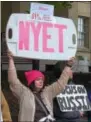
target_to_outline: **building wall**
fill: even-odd
[[[89,43],[90,55],[90,62],[91,60],[91,1],[90,3],[90,13],[89,26]]]
[[[88,45],[88,49],[81,49],[83,50],[79,49],[78,52],[78,54],[80,54],[88,57],[88,60],[91,61],[91,2],[78,2],[78,16],[82,16],[90,18],[89,19],[89,40],[86,40],[87,43],[88,41],[89,47]]]
[[[12,2],[8,2],[7,0],[7,2],[5,1],[3,2],[1,2],[1,32],[5,32],[5,28],[6,28],[7,21],[12,11]]]
[[[68,11],[68,17],[73,20],[76,27],[77,27],[78,23],[78,2],[73,2],[72,5],[72,9],[71,7]]]
[[[13,1],[12,4],[12,13],[19,13],[20,11],[20,2],[18,1]]]
[[[9,18],[12,13],[19,13],[20,11],[20,2],[12,1],[14,2],[10,1],[4,1],[2,2],[1,3],[1,32],[5,32],[6,27],[7,23],[7,22]]]
[[[30,3],[32,2],[28,1],[26,2],[22,1],[24,2],[20,2],[20,13],[26,13],[26,11],[31,11],[29,10],[30,8]]]
[[[88,17],[90,17],[90,5],[91,3],[89,2],[77,2],[78,4],[78,15]]]
[[[91,61],[91,2],[74,2],[72,3],[72,7],[73,8],[69,9],[69,18],[73,19],[74,22],[77,28],[78,24],[78,18],[79,16],[88,17],[89,19],[89,40],[85,40],[85,42],[89,45],[88,48],[78,48],[77,51],[77,55],[76,53],[77,56],[80,55],[88,58],[89,61]]]

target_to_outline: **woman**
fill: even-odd
[[[54,121],[53,114],[53,98],[62,91],[65,87],[72,73],[72,71],[70,67],[73,63],[74,59],[73,57],[70,61],[69,60],[67,65],[63,71],[62,75],[59,78],[56,82],[51,85],[47,86],[48,87],[44,86],[44,84],[45,76],[40,71],[36,70],[29,71],[25,72],[25,76],[27,80],[28,88],[23,85],[19,80],[17,76],[17,75],[16,71],[12,54],[9,51],[8,53],[9,61],[8,76],[8,80],[10,84],[10,87],[15,96],[19,99],[20,109],[19,114],[19,118],[18,116],[19,121],[31,122],[48,122]]]
[[[11,120],[12,122],[11,117],[8,104],[4,96],[2,90],[1,93],[1,122],[11,122]]]

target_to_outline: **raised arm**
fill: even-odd
[[[18,97],[20,97],[22,91],[24,87],[23,85],[19,80],[17,76],[16,69],[14,64],[14,60],[11,52],[8,51],[9,64],[8,71],[8,81],[10,85],[10,88],[14,94]]]
[[[47,86],[49,87],[46,87],[45,91],[46,90],[52,98],[57,97],[55,96],[62,92],[67,84],[67,83],[70,77],[71,78],[72,77],[72,73],[71,66],[72,66],[74,62],[74,58],[71,58],[68,62],[63,71],[59,78],[56,82],[51,85]]]

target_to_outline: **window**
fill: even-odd
[[[89,39],[89,23],[88,18],[84,17],[79,17],[78,20],[78,47],[88,47],[89,43],[88,45]]]

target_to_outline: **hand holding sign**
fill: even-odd
[[[7,53],[9,59],[13,59],[13,55],[11,51],[8,50]]]
[[[73,65],[75,61],[75,57],[71,57],[73,58],[69,58],[71,59],[67,62],[67,66],[72,67],[72,65]]]
[[[71,57],[73,58],[70,58],[70,60],[68,60],[66,66],[71,68],[73,65],[75,61],[75,57]],[[71,80],[73,77],[73,71],[72,70],[68,68],[68,72]],[[69,70],[70,70],[70,71],[69,72]]]

